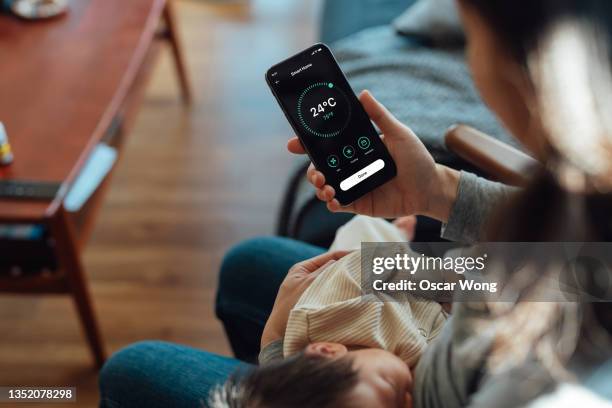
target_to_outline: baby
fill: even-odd
[[[380,219],[358,216],[339,229],[330,250],[355,250],[322,270],[304,291],[289,313],[284,338],[264,345],[260,355],[260,367],[242,376],[236,376],[213,394],[212,406],[285,407],[341,407],[363,406],[400,407],[411,406],[410,390],[412,382],[411,372],[428,343],[438,335],[448,316],[439,303],[416,298],[406,292],[395,292],[390,295],[364,294],[361,285],[361,242],[401,242],[412,238],[415,222],[414,217],[403,218],[392,224]]]
[[[330,250],[355,250],[323,270],[304,292],[290,313],[283,343],[283,357],[289,357],[306,348],[307,344],[319,342],[332,342],[354,347],[376,348],[386,350],[397,356],[413,368],[424,348],[439,332],[446,320],[446,314],[439,303],[415,298],[408,292],[394,292],[385,299],[381,299],[381,295],[364,294],[361,282],[361,242],[404,242],[411,231],[405,219],[400,219],[403,229],[384,220],[362,216],[357,216],[338,230]],[[261,360],[269,361],[271,350],[263,350]]]

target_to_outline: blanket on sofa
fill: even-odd
[[[490,111],[485,107],[474,86],[463,56],[463,48],[444,49],[428,47],[417,41],[397,35],[391,26],[380,26],[367,29],[334,43],[331,47],[356,93],[368,88],[400,120],[411,127],[428,148],[436,160],[444,162],[452,157],[445,148],[443,139],[445,130],[450,126],[457,123],[467,124],[512,145],[517,146]]]

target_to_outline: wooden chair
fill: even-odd
[[[515,186],[523,186],[528,183],[530,174],[541,166],[539,162],[525,153],[467,125],[456,125],[448,129],[445,135],[445,143],[448,149],[481,170],[491,179]]]

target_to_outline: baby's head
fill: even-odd
[[[308,345],[304,351],[279,362],[256,368],[241,375],[236,375],[223,386],[215,391],[211,399],[211,405],[216,408],[278,408],[293,407],[297,408],[314,407],[322,408],[379,407],[389,407],[400,408],[411,407],[411,394],[412,378],[410,370],[404,362],[391,353],[380,349],[366,348],[349,351],[343,344],[320,342]]]

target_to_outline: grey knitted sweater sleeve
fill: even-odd
[[[511,196],[518,189],[499,183],[490,181],[467,172],[462,171],[458,188],[457,198],[453,207],[447,224],[443,225],[441,236],[446,239],[453,241],[471,244],[481,240],[486,230],[487,222],[496,206]]]
[[[258,357],[258,361],[260,365],[265,365],[273,362],[278,361],[283,359],[283,340],[277,340],[270,343],[263,348],[261,350]]]

